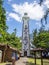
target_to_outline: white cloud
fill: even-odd
[[[27,15],[31,18],[30,19],[40,20],[44,15],[44,12],[43,7],[40,6],[37,2],[31,3],[30,4],[27,2],[24,3],[19,5],[17,4],[12,4],[13,10],[15,12],[20,14],[21,16],[22,17],[25,12],[29,14]]]
[[[44,3],[47,7],[48,9],[49,7],[49,0],[46,0]]]
[[[21,19],[25,12],[28,13],[29,18],[30,17],[30,19],[34,19],[34,20],[40,20],[41,18],[43,18],[44,15],[46,10],[45,9],[44,6],[47,6],[47,8],[49,8],[49,0],[47,0],[45,2],[43,2],[42,6],[41,6],[35,0],[34,3],[28,3],[28,2],[24,2],[23,4],[11,4],[12,8],[13,8],[13,10],[15,13],[9,13],[9,17],[13,18],[18,21],[21,22]],[[10,2],[11,0],[8,0]],[[44,4],[44,5],[43,5]],[[16,14],[15,13],[16,13]],[[19,16],[20,15],[20,16]]]
[[[9,13],[8,17],[9,15],[9,18],[13,18],[14,19],[17,21],[21,22],[20,18],[17,14],[13,13]]]

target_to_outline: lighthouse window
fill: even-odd
[[[27,29],[27,25],[25,25],[25,29]]]
[[[24,39],[27,40],[27,37],[25,35]]]

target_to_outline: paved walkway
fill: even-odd
[[[26,57],[21,57],[20,60],[16,61],[15,64],[16,65],[26,65],[26,63],[28,60],[28,58]]]

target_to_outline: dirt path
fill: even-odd
[[[28,60],[28,58],[26,57],[21,57],[20,60],[16,61],[15,64],[16,65],[26,65],[26,63]]]

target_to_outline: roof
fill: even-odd
[[[34,48],[30,51],[44,51],[46,49],[38,48]]]
[[[5,44],[1,44],[0,42],[0,50],[5,50],[6,46]]]
[[[10,49],[14,51],[19,51],[17,50],[19,49],[15,48],[9,46]]]
[[[0,42],[0,46],[5,46],[7,44],[1,43]]]
[[[14,51],[18,51],[17,48],[14,48],[6,44],[1,44],[0,42],[0,50],[3,50],[9,48]]]

